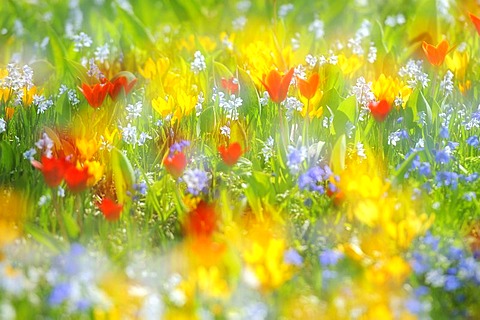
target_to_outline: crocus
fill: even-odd
[[[292,68],[282,77],[279,72],[275,69],[271,70],[267,76],[263,78],[262,84],[265,86],[272,101],[276,103],[280,103],[285,100],[287,95],[289,86],[293,75],[294,69]]]
[[[471,13],[469,13],[470,20],[471,20],[475,27],[479,35],[480,35],[480,18],[476,16]]]
[[[177,178],[181,176],[183,172],[187,165],[187,161],[184,153],[182,152],[176,152],[172,155],[170,155],[166,158],[165,159],[163,163],[166,169],[173,177]]]
[[[73,193],[77,193],[83,191],[87,186],[87,182],[90,177],[89,171],[87,166],[79,168],[74,165],[70,165],[68,169],[66,169],[64,178],[66,183],[68,187]]]
[[[370,102],[368,106],[372,114],[372,115],[375,119],[376,120],[380,122],[384,121],[388,115],[391,109],[391,105],[385,100],[382,100],[378,101],[374,101]]]
[[[445,57],[447,54],[449,49],[449,45],[447,41],[446,40],[442,40],[437,46],[434,46],[423,41],[422,47],[428,60],[431,64],[435,66],[439,66],[443,64]]]
[[[110,97],[115,101],[123,88],[125,95],[128,95],[137,81],[136,77],[129,81],[127,77],[125,76],[119,76],[112,79],[110,88],[109,93]]]
[[[306,80],[299,78],[297,80],[298,87],[302,96],[309,100],[314,97],[315,94],[317,90],[319,83],[319,77],[318,73],[314,73]]]
[[[97,206],[104,216],[106,220],[111,221],[115,221],[119,219],[122,211],[123,209],[123,205],[115,202],[112,199],[108,198],[103,198],[102,200]]]
[[[31,161],[32,165],[37,169],[41,171],[44,177],[46,184],[50,187],[57,187],[63,180],[66,169],[67,164],[64,158],[49,158],[43,155],[41,162],[34,160]]]
[[[222,159],[224,163],[230,166],[233,166],[238,160],[242,154],[242,149],[239,143],[238,142],[234,142],[227,147],[223,146],[219,146],[218,150]]]
[[[87,101],[93,108],[97,108],[101,106],[106,96],[109,92],[112,85],[109,81],[104,83],[99,83],[92,86],[86,84],[82,84],[82,88],[80,90],[87,100]]]

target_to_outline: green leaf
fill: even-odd
[[[118,203],[125,203],[127,191],[132,191],[134,182],[135,181],[134,172],[130,162],[123,152],[116,148],[112,149],[112,170],[114,183],[115,185]]]
[[[394,174],[394,179],[396,182],[400,182],[403,181],[404,177],[404,176],[407,171],[411,166],[412,161],[413,161],[420,151],[421,150],[417,150],[409,155],[410,156],[406,159],[405,160],[399,168]]]
[[[131,40],[137,42],[141,41],[153,47],[154,45],[154,39],[153,37],[143,24],[141,20],[132,12],[127,11],[117,4],[116,6],[120,17],[122,22],[124,23],[127,30],[123,35],[128,34],[132,37]]]
[[[65,73],[65,64],[66,50],[63,44],[59,39],[60,39],[59,35],[50,27],[48,33],[49,38],[50,50],[51,57],[58,77],[63,77]]]
[[[66,230],[69,237],[69,238],[74,239],[76,239],[78,236],[80,232],[80,229],[76,221],[69,213],[65,213],[64,215],[63,213],[63,219],[65,223]]]
[[[330,162],[330,166],[334,172],[340,172],[344,170],[345,168],[346,149],[347,147],[346,142],[346,138],[345,134],[342,134],[338,139],[335,144],[333,148],[331,157]]]
[[[238,71],[238,78],[240,86],[240,96],[243,101],[243,105],[241,110],[244,115],[250,119],[255,119],[261,115],[261,106],[259,100],[259,96],[255,85],[250,75],[244,70],[239,68]]]
[[[1,161],[0,166],[2,172],[7,174],[11,172],[15,167],[15,155],[14,150],[10,144],[6,141],[2,141],[0,144],[0,157]]]
[[[333,127],[334,125],[335,134],[338,135],[345,133],[347,121],[355,125],[356,113],[356,100],[355,96],[351,96],[343,101],[334,112]]]
[[[34,240],[41,244],[50,249],[55,253],[59,253],[65,250],[65,245],[59,240],[35,225],[27,222],[24,226],[26,233],[30,234]]]
[[[419,111],[423,111],[426,113],[427,117],[427,123],[428,125],[432,125],[433,122],[432,111],[431,107],[427,100],[421,91],[420,90],[419,95],[417,101],[417,110]]]

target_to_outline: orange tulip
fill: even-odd
[[[480,35],[480,18],[476,16],[471,13],[469,13],[470,20],[471,20],[475,27],[479,35]]]
[[[280,103],[285,100],[287,95],[289,86],[293,75],[294,69],[292,68],[282,77],[279,72],[274,69],[270,71],[268,75],[264,77],[263,81],[261,81],[267,90],[272,101],[276,103]]]
[[[432,65],[436,66],[440,66],[444,61],[445,57],[447,54],[449,49],[449,45],[447,41],[446,40],[442,40],[437,46],[434,46],[423,41],[422,47],[424,51],[427,58]]]
[[[317,90],[319,83],[319,77],[318,73],[314,73],[307,79],[309,80],[304,80],[299,78],[297,79],[298,87],[302,96],[309,100],[314,96]]]

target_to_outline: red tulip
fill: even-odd
[[[318,73],[315,73],[310,76],[308,80],[304,80],[299,78],[297,80],[298,87],[302,96],[309,100],[310,99],[314,96],[317,90],[319,82],[319,77]]]
[[[88,167],[86,166],[79,168],[72,164],[68,168],[65,173],[65,181],[68,187],[72,192],[77,193],[83,191],[87,186],[87,181],[90,177],[90,174],[88,172]]]
[[[227,147],[221,145],[218,149],[222,159],[224,163],[230,166],[233,166],[238,160],[242,154],[242,150],[240,145],[238,142],[234,142]]]
[[[279,72],[275,69],[271,70],[267,76],[263,79],[262,83],[267,90],[272,101],[276,103],[280,103],[285,100],[287,95],[289,86],[293,75],[294,69],[292,68],[282,77]]]
[[[125,95],[128,95],[137,81],[137,79],[135,78],[129,82],[126,76],[120,76],[113,79],[112,79],[109,93],[110,97],[115,101],[123,88]]]
[[[62,182],[66,170],[67,164],[64,158],[49,158],[45,156],[42,156],[42,162],[34,160],[31,161],[32,165],[37,169],[41,171],[44,177],[46,184],[51,187],[57,187]]]
[[[110,82],[101,83],[90,86],[87,84],[82,84],[82,88],[80,90],[87,100],[87,101],[93,108],[97,108],[101,106],[104,100],[111,89],[110,89],[112,85]]]
[[[447,54],[449,49],[449,45],[447,41],[443,40],[436,46],[434,46],[423,41],[422,47],[424,51],[427,58],[432,65],[436,66],[440,66],[444,61],[445,57]]]
[[[163,163],[166,169],[173,177],[177,178],[181,176],[183,172],[187,165],[187,161],[184,153],[182,152],[176,152],[175,154],[171,155],[170,155],[166,158],[165,159]]]
[[[106,220],[111,221],[115,221],[119,219],[122,211],[123,210],[123,206],[122,204],[118,204],[109,198],[103,198],[101,202],[97,206],[104,216]]]
[[[370,102],[368,106],[372,114],[375,119],[376,120],[380,122],[384,121],[388,115],[391,109],[391,107],[389,103],[385,100],[382,100],[378,101],[374,101]]]

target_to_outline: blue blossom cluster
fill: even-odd
[[[102,269],[100,266],[103,265],[101,259],[91,256],[81,244],[73,243],[68,251],[60,254],[54,257],[50,269],[47,273],[46,278],[52,287],[48,300],[50,306],[58,306],[65,303],[69,311],[73,312],[87,310],[94,305],[101,305],[107,303],[106,298],[97,285]]]
[[[301,175],[298,180],[298,183],[300,190],[305,190],[317,192],[321,194],[325,194],[325,185],[328,184],[328,188],[332,191],[335,191],[336,187],[328,180],[334,175],[332,171],[326,164],[323,168],[319,166],[314,166],[307,170],[307,172]],[[338,177],[335,178],[338,180]]]
[[[414,297],[406,302],[406,307],[413,313],[418,315],[422,312],[426,311],[425,306],[421,301],[421,297],[426,296],[432,289],[440,294],[455,299],[461,299],[462,293],[471,290],[477,290],[480,285],[480,262],[475,259],[471,252],[460,245],[447,240],[440,240],[440,238],[429,233],[418,240],[418,245],[414,246],[415,250],[411,253],[410,264],[413,271],[415,280],[412,282],[420,284],[415,291]],[[456,301],[457,304],[462,301]]]

